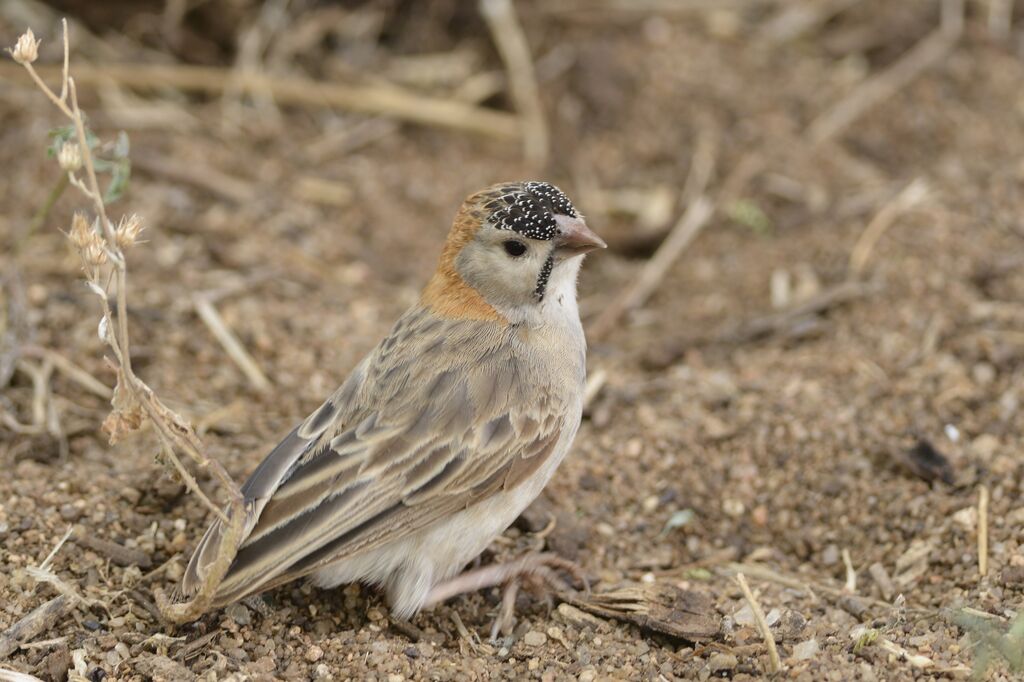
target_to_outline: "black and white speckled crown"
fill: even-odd
[[[510,230],[530,239],[551,240],[559,233],[554,214],[578,217],[576,210],[564,193],[556,187],[546,182],[529,181],[519,184],[506,186],[503,192],[487,203],[485,207],[490,211],[488,220],[497,229]]]

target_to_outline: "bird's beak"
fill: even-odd
[[[592,250],[607,248],[607,244],[587,226],[583,220],[561,215],[555,215],[554,217],[559,229],[559,233],[554,239],[556,250],[566,258],[587,253]]]

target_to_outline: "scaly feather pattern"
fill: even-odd
[[[501,490],[509,490],[524,481],[551,456],[568,419],[579,421],[573,407],[584,377],[581,354],[564,354],[555,358],[537,358],[522,331],[496,322],[443,319],[421,306],[407,313],[338,391],[277,446],[243,486],[250,518],[246,536],[217,596],[218,606],[310,573],[341,556],[349,556],[398,540]],[[221,530],[216,524],[207,533],[188,568],[182,590],[194,590],[216,553]]]

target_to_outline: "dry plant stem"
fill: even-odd
[[[64,595],[60,595],[43,604],[32,611],[15,623],[0,635],[0,659],[6,659],[18,649],[22,644],[36,636],[49,630],[72,610],[74,603],[73,599]]]
[[[176,182],[187,183],[215,195],[238,204],[247,204],[258,199],[259,193],[255,185],[245,180],[230,176],[220,171],[194,162],[184,163],[171,158],[152,156],[133,155],[132,162],[133,170],[137,168],[146,172],[164,177]]]
[[[978,557],[979,577],[983,578],[987,575],[988,569],[988,521],[989,491],[986,485],[979,486],[977,543]]]
[[[26,346],[22,348],[23,355],[46,359],[52,362],[56,370],[86,390],[101,398],[109,400],[113,395],[111,389],[86,371],[55,351],[37,346]]]
[[[523,134],[524,152],[527,162],[541,166],[547,163],[549,152],[549,133],[542,106],[534,67],[525,34],[516,16],[511,0],[480,0],[480,10],[493,36],[495,44],[508,72],[512,96],[523,122]]]
[[[742,591],[753,613],[758,628],[768,648],[771,673],[778,673],[781,669],[781,663],[774,638],[767,623],[762,609],[751,591],[744,574],[741,572],[736,574],[735,579]]]
[[[605,338],[618,323],[622,316],[628,311],[643,305],[659,285],[680,255],[700,232],[710,219],[714,211],[713,204],[706,196],[701,195],[691,204],[653,256],[645,265],[638,276],[626,291],[610,303],[590,328],[588,336],[595,341]]]
[[[231,69],[176,65],[101,63],[76,67],[76,78],[83,84],[103,85],[111,83],[143,90],[170,88],[186,91],[219,94],[235,82],[247,92],[268,92],[278,104],[337,108],[362,113],[382,115],[415,123],[471,132],[503,139],[516,139],[522,134],[518,118],[511,114],[459,102],[419,96],[392,86],[356,86],[324,82],[293,76],[282,77],[256,73],[235,74]],[[0,74],[15,74],[10,65],[0,64]],[[57,73],[44,67],[39,69],[42,74]],[[35,75],[36,83],[43,82]]]
[[[927,198],[929,191],[928,185],[923,178],[916,178],[878,211],[861,234],[851,252],[849,263],[849,272],[852,277],[858,277],[862,274],[871,255],[877,243],[889,228],[894,224],[898,217],[921,203]]]
[[[118,382],[114,395],[115,418],[122,418],[126,404],[119,403],[118,392],[125,391],[129,397],[127,407],[137,406],[154,427],[161,439],[165,454],[182,476],[188,486],[224,523],[221,555],[213,562],[207,578],[191,601],[173,605],[162,592],[156,591],[156,600],[164,617],[177,623],[191,620],[206,611],[234,556],[241,534],[245,518],[243,497],[238,487],[219,463],[203,455],[201,442],[185,420],[165,406],[147,385],[134,374],[131,364],[127,316],[127,279],[124,255],[118,245],[113,224],[108,219],[87,141],[84,123],[78,101],[76,83],[69,75],[67,63],[68,41],[65,21],[65,65],[62,74],[62,93],[60,98],[47,87],[30,63],[22,64],[45,95],[71,120],[75,128],[86,176],[85,184],[69,172],[68,180],[89,198],[98,217],[103,249],[113,269],[117,315],[116,323],[109,304],[100,268],[94,264],[87,268],[89,285],[101,300],[105,330],[102,335],[115,357]],[[228,498],[228,514],[217,508],[201,490],[175,453],[175,448],[183,452],[201,469],[210,469],[214,477],[226,491]]]
[[[271,389],[272,384],[224,321],[212,303],[205,297],[197,294],[193,299],[193,304],[198,315],[227,353],[231,359],[241,370],[248,380],[259,392],[264,393]]]
[[[808,136],[814,145],[818,145],[839,135],[865,113],[879,104],[888,100],[926,70],[944,59],[958,43],[963,30],[962,11],[962,0],[945,0],[943,4],[943,21],[941,26],[934,30],[884,71],[859,84],[849,93],[816,118],[808,128]]]
[[[846,571],[846,581],[843,590],[851,594],[856,593],[857,581],[857,574],[853,566],[851,556],[849,550],[844,548],[842,551],[842,557]]]

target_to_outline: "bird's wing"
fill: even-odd
[[[569,399],[541,387],[575,382],[576,374],[561,382],[535,360],[518,354],[507,329],[490,322],[448,322],[416,308],[401,319],[392,332],[353,373],[338,391],[272,451],[243,487],[248,512],[245,538],[217,595],[216,603],[224,604],[309,573],[330,562],[395,541],[500,490],[511,488],[530,477],[554,451],[572,410]],[[215,523],[197,549],[182,586],[186,592],[195,587],[216,553],[220,530]]]

